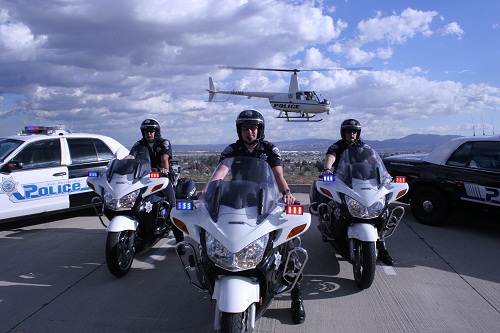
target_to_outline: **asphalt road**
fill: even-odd
[[[337,255],[331,245],[322,242],[316,229],[317,221],[314,217],[311,227],[302,238],[303,246],[310,252],[303,283],[305,305],[307,316],[305,324],[295,325],[291,322],[289,293],[277,297],[267,312],[256,323],[256,332],[495,332],[500,331],[500,228],[468,217],[454,216],[452,224],[439,228],[425,226],[415,222],[407,206],[407,213],[393,236],[387,240],[388,247],[396,262],[391,268],[378,263],[374,284],[367,290],[359,291],[353,280],[351,265]],[[0,239],[0,332],[213,332],[214,305],[207,294],[200,292],[189,284],[174,253],[172,237],[164,239],[148,252],[138,255],[129,274],[119,280],[109,273],[105,263],[104,249],[106,236],[105,230],[90,210],[29,221],[32,225],[0,226]],[[303,204],[307,203],[307,195],[298,195]]]

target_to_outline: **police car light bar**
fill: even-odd
[[[335,180],[335,176],[332,174],[326,174],[328,175],[323,175],[323,182],[334,182]]]
[[[23,134],[46,134],[50,135],[58,133],[71,133],[70,131],[66,130],[66,126],[64,125],[54,125],[52,126],[25,126],[25,129],[20,133]]]
[[[193,202],[191,201],[177,201],[176,206],[177,210],[193,210]]]

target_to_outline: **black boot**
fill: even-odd
[[[304,322],[305,320],[306,315],[305,311],[301,297],[302,297],[301,286],[299,282],[297,282],[291,292],[292,303],[291,304],[292,319],[295,324],[300,324]]]
[[[176,241],[176,243],[178,243],[184,240],[184,235],[182,231],[177,228],[178,227],[173,226],[172,228]],[[177,251],[179,255],[184,255],[186,252],[185,246],[183,245],[181,245],[177,247]]]
[[[379,240],[378,242],[377,240],[378,258],[378,259],[388,266],[392,266],[394,262],[393,261],[392,257],[389,254],[386,248],[385,241],[381,240]]]

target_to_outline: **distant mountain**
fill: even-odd
[[[430,152],[438,146],[460,136],[456,135],[417,134],[412,134],[399,139],[389,139],[380,141],[376,140],[366,140],[365,142],[380,153],[428,152]],[[319,152],[324,153],[327,149],[334,141],[333,139],[304,139],[302,140],[292,140],[288,141],[274,142],[282,151],[292,151]],[[195,152],[220,153],[228,144],[207,144],[205,145],[174,145],[174,152]]]

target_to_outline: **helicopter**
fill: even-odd
[[[280,111],[278,117],[290,122],[318,122],[323,119],[312,119],[318,114],[324,113],[329,114],[330,108],[330,102],[318,92],[310,90],[306,91],[299,89],[298,78],[297,73],[304,71],[314,71],[337,70],[340,68],[313,70],[287,69],[259,68],[248,67],[219,66],[219,69],[252,70],[288,72],[292,72],[288,92],[255,92],[230,90],[232,91],[216,90],[212,78],[209,76],[209,89],[205,90],[209,93],[209,102],[213,101],[216,94],[223,94],[252,97],[267,98],[272,108]],[[365,69],[363,68],[357,68],[353,70]]]

